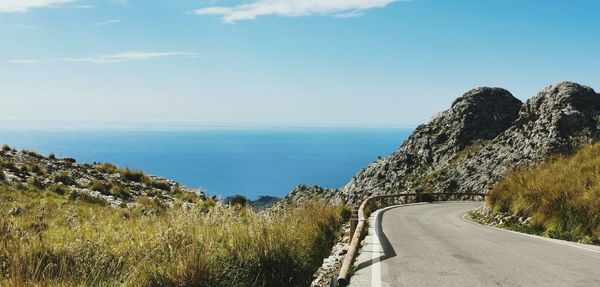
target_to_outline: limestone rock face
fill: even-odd
[[[591,88],[571,82],[564,82],[546,88],[525,103],[519,112],[519,117],[515,124],[472,155],[466,158],[455,168],[448,173],[447,177],[459,180],[458,192],[488,192],[511,168],[532,166],[559,154],[566,155],[573,153],[584,144],[592,143],[600,140],[600,96]]]
[[[318,185],[309,186],[302,184],[296,187],[281,201],[274,206],[281,207],[282,204],[291,203],[296,204],[300,204],[307,200],[317,199],[328,203],[334,205],[338,205],[342,203],[342,198],[340,197],[337,189],[327,189],[317,186]]]
[[[453,102],[451,108],[436,115],[427,124],[417,127],[411,136],[403,143],[398,151],[387,157],[377,160],[359,172],[340,190],[327,190],[316,187],[294,189],[285,201],[301,201],[304,196],[319,191],[331,203],[343,202],[353,204],[372,194],[377,194],[421,191],[444,192],[489,192],[495,183],[514,167],[537,164],[558,154],[570,154],[582,145],[600,140],[600,95],[590,88],[576,83],[564,82],[548,87],[523,104],[506,90],[499,88],[478,88],[468,92]]]
[[[363,196],[378,193],[390,193],[418,188],[426,188],[420,186],[423,176],[441,171],[453,164],[460,152],[473,145],[492,139],[513,125],[518,116],[522,103],[509,92],[500,88],[478,88],[468,92],[461,97],[454,101],[450,109],[440,113],[433,117],[429,123],[419,126],[397,152],[388,157],[376,161],[360,172],[340,191],[348,201],[353,202],[360,200]]]

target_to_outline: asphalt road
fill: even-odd
[[[351,279],[351,286],[548,286],[600,286],[600,251],[598,247],[536,237],[479,225],[466,221],[462,216],[468,211],[481,205],[481,203],[458,203],[450,202],[395,207],[385,210],[379,211],[370,224],[371,228],[364,247],[357,261],[357,272]]]

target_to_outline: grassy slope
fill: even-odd
[[[164,208],[147,198],[140,199],[140,205],[134,209],[114,208],[72,199],[65,196],[27,186],[19,187],[0,186],[0,285],[120,286],[307,286],[311,276],[321,264],[322,258],[327,256],[341,222],[341,209],[335,209],[314,202],[278,213],[256,213],[244,208],[225,209],[208,200],[198,204],[190,210],[179,208]]]
[[[552,237],[582,242],[600,244],[600,143],[584,147],[571,157],[563,157],[540,165],[532,169],[516,171],[495,186],[487,199],[488,204],[495,212],[508,212],[514,215],[532,218],[532,232]]]

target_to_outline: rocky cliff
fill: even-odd
[[[468,92],[454,101],[449,109],[436,115],[426,124],[417,127],[413,133],[401,146],[399,150],[387,157],[377,160],[359,172],[342,189],[323,189],[317,186],[309,187],[302,185],[292,190],[286,199],[287,202],[296,202],[315,196],[334,204],[345,203],[353,204],[372,194],[424,191],[439,192],[489,192],[494,184],[513,168],[530,166],[561,154],[570,154],[583,144],[595,142],[600,138],[600,95],[590,88],[576,83],[563,82],[544,89],[524,104],[507,91],[500,88],[478,88]]]

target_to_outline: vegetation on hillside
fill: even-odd
[[[315,202],[274,212],[255,213],[249,208],[238,205],[226,208],[210,199],[198,202],[186,209],[181,204],[169,209],[159,201],[145,196],[140,197],[134,208],[114,208],[85,195],[40,188],[30,185],[14,186],[0,185],[0,285],[21,286],[27,285],[94,286],[307,286],[312,275],[321,264],[322,259],[328,255],[347,210],[331,207]],[[95,187],[111,193],[114,189],[99,185]],[[62,186],[56,185],[54,189],[60,190]]]
[[[519,217],[531,217],[530,230],[527,231],[552,237],[588,243],[600,244],[600,143],[584,147],[572,156],[559,158],[531,169],[515,171],[496,185],[488,197],[487,204],[496,212],[506,212]]]
[[[172,205],[178,203],[183,203],[183,205],[194,204],[204,199],[206,195],[200,190],[190,190],[173,181],[160,177],[149,175],[141,171],[118,167],[110,163],[78,164],[74,159],[66,158],[58,158],[51,153],[47,158],[33,151],[27,150],[18,151],[5,144],[0,150],[0,180],[3,184],[12,186],[27,185],[43,190],[48,190],[61,195],[69,195],[73,198],[84,199],[88,202],[103,202],[113,206],[120,206],[124,207],[131,206],[143,196],[161,200],[163,204]],[[97,197],[93,201],[92,197]]]

